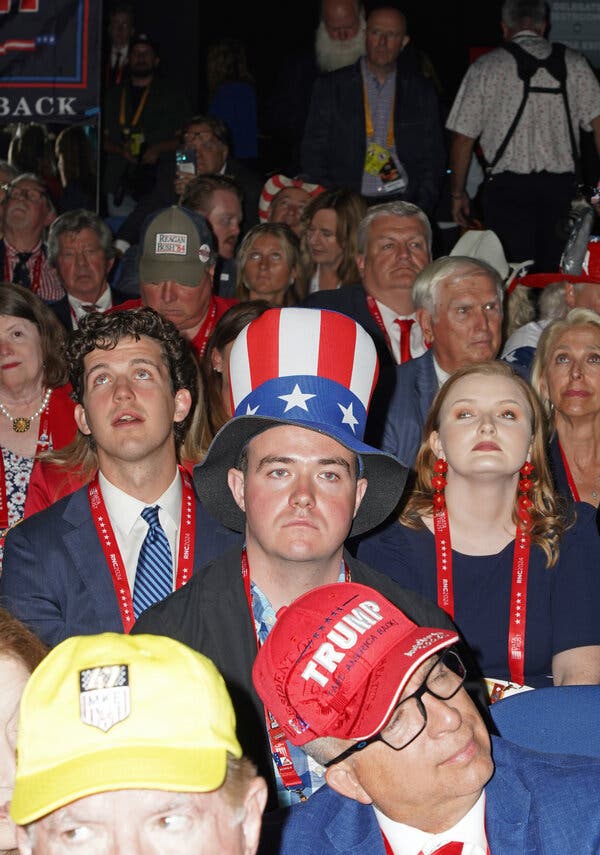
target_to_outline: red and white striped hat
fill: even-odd
[[[290,178],[283,174],[276,174],[268,178],[262,189],[259,201],[258,209],[260,222],[267,222],[269,209],[274,198],[281,190],[291,187],[299,188],[307,192],[311,198],[320,194],[324,189],[321,185],[308,183],[299,178]]]
[[[381,522],[390,514],[399,500],[408,472],[394,456],[381,452],[363,441],[370,401],[377,381],[379,369],[375,347],[369,334],[350,317],[327,310],[300,308],[270,309],[253,321],[237,336],[231,351],[229,369],[234,416],[215,437],[203,462],[195,468],[195,481],[201,500],[218,519],[230,528],[244,529],[244,517],[227,487],[226,472],[238,463],[240,452],[252,437],[275,425],[292,424],[327,435],[360,456],[361,476],[367,477],[369,485],[352,527],[352,535],[364,532]]]

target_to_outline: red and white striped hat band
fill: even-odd
[[[304,182],[301,178],[291,178],[282,174],[275,174],[267,179],[260,194],[258,209],[260,222],[267,222],[269,209],[274,198],[281,190],[292,187],[304,190],[311,198],[320,194],[324,189],[321,185]]]
[[[356,441],[363,438],[368,408],[378,376],[378,359],[372,339],[360,325],[350,318],[334,311],[300,308],[271,309],[249,324],[237,337],[231,352],[229,369],[234,416],[256,416],[303,424],[328,433],[359,451]]]

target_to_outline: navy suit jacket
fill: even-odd
[[[388,406],[384,425],[382,446],[384,450],[395,455],[407,466],[412,468],[422,440],[422,431],[429,409],[438,389],[438,383],[433,360],[433,352],[429,350],[422,356],[412,359],[396,368],[396,385]]]
[[[69,332],[73,330],[71,313],[68,298],[66,294],[62,299],[48,304],[50,309],[52,310],[65,329]],[[112,301],[112,305],[118,305],[130,299],[129,295],[111,287]]]
[[[600,853],[600,759],[562,755],[552,755],[533,752],[496,737],[492,737],[493,755],[496,768],[492,780],[485,786],[486,798],[485,822],[488,842],[492,855],[564,855],[568,853]],[[279,855],[332,855],[337,852],[346,855],[386,855],[381,833],[371,805],[365,805],[344,797],[325,785],[307,801],[292,808],[283,829]],[[271,820],[266,825],[266,838],[278,836],[270,830]],[[260,852],[278,851],[266,842]]]
[[[53,646],[68,637],[81,634],[94,634],[108,631],[124,632],[111,576],[90,511],[86,486],[29,518],[10,531],[6,539],[0,588],[0,604],[25,623],[48,645]],[[194,572],[234,544],[241,541],[241,535],[222,526],[196,500],[196,530]]]
[[[314,86],[301,149],[302,173],[309,179],[321,184],[332,186],[346,186],[360,193],[366,152],[365,115],[363,99],[363,82],[360,61],[352,65],[318,77]],[[429,215],[433,214],[441,188],[446,160],[437,97],[433,85],[407,57],[400,54],[397,66],[394,112],[394,129],[396,152],[409,177],[406,199],[417,204]]]

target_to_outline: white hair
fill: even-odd
[[[500,311],[502,311],[503,301],[503,281],[497,270],[483,260],[477,260],[464,256],[443,256],[426,266],[417,276],[412,288],[412,295],[415,308],[425,309],[434,319],[436,314],[437,294],[440,285],[444,280],[452,278],[457,279],[467,275],[487,275],[495,285]]]

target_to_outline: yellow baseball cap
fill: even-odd
[[[235,733],[235,713],[223,679],[210,659],[167,637],[106,633],[101,635],[72,637],[57,645],[35,670],[26,686],[21,702],[17,744],[17,773],[10,813],[14,821],[22,826],[86,795],[121,789],[148,789],[181,792],[207,792],[221,787],[226,775],[227,753],[239,758],[243,754]]]

